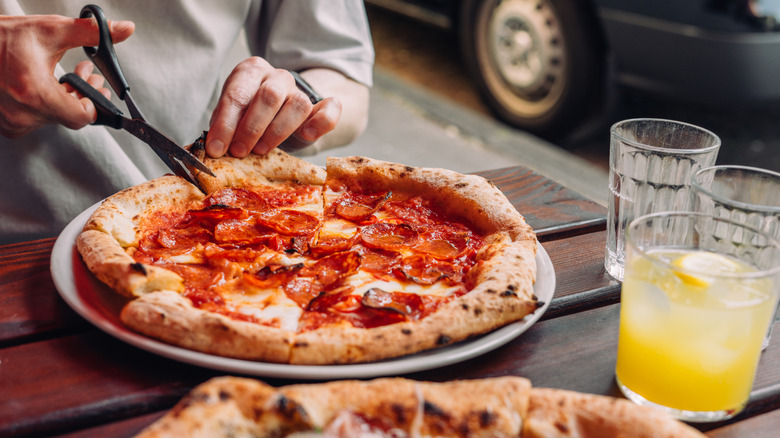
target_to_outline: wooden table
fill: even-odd
[[[192,387],[210,378],[225,373],[167,359],[129,345],[96,329],[69,308],[55,290],[50,272],[50,257],[55,238],[0,246],[0,436],[66,436],[70,437],[131,436],[161,416]],[[536,231],[554,266],[557,284],[553,301],[544,316],[525,333],[496,350],[460,363],[404,376],[410,378],[436,381],[509,375],[527,376],[536,387],[560,388],[598,394],[620,396],[614,380],[619,311],[620,284],[609,277],[603,269],[606,210],[574,192],[521,166],[480,173],[498,185]],[[744,413],[729,422],[696,426],[713,437],[751,437],[776,436],[780,420],[780,335],[763,355],[749,405]],[[263,379],[274,386],[294,382],[282,379]]]

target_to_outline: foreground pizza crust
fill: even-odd
[[[532,388],[528,380],[520,377],[506,377],[438,383],[416,381],[400,378],[386,378],[367,381],[343,381],[315,384],[302,384],[274,388],[254,379],[222,377],[210,380],[196,388],[162,418],[139,434],[137,438],[194,437],[358,437],[583,437],[683,438],[704,437],[698,431],[653,409],[634,405],[626,400],[559,390]]]
[[[358,363],[405,355],[454,343],[517,321],[540,307],[534,295],[536,236],[505,196],[484,178],[440,169],[417,168],[359,157],[328,159],[326,170],[276,150],[262,157],[205,159],[217,178],[200,175],[209,197],[179,177],[166,176],[123,191],[107,199],[91,217],[77,240],[77,247],[89,269],[102,281],[130,300],[121,313],[121,320],[135,331],[184,348],[228,357],[283,363],[312,364]],[[318,314],[314,303],[342,299]],[[207,293],[197,292],[195,285],[208,281]]]

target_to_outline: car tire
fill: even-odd
[[[586,119],[603,100],[605,65],[604,48],[593,10],[589,9],[590,2],[578,0],[463,0],[458,30],[464,63],[487,105],[497,118],[515,127],[523,129],[551,140],[562,139]]]

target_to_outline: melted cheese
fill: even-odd
[[[398,292],[413,293],[419,295],[423,295],[443,297],[448,297],[464,288],[460,285],[451,286],[440,282],[430,285],[424,285],[411,282],[403,282],[393,279],[386,280],[374,278],[371,274],[364,272],[360,272],[345,279],[345,284],[355,287],[351,294],[354,295],[362,296],[369,290],[373,288],[377,288],[387,292]]]

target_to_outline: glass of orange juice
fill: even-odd
[[[693,212],[669,212],[642,216],[627,226],[626,265],[621,295],[621,310],[616,372],[618,386],[627,398],[639,404],[659,407],[685,421],[720,421],[734,416],[744,408],[750,395],[765,333],[773,317],[780,286],[780,243],[764,232],[730,220]]]

